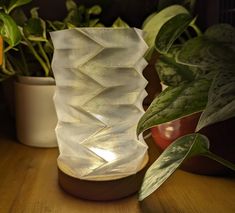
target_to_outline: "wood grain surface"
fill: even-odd
[[[76,198],[64,192],[58,185],[56,160],[59,152],[56,148],[44,149],[28,147],[17,142],[11,129],[13,125],[6,125],[7,122],[1,116],[2,127],[0,131],[0,213],[97,213],[235,213],[235,177],[213,177],[196,175],[179,170],[165,183],[154,193],[140,203],[137,199],[137,195],[114,201],[106,202],[97,202],[84,200]],[[151,160],[157,157],[157,151],[150,138],[148,141]]]

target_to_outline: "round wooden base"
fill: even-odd
[[[58,175],[59,183],[62,189],[70,194],[80,198],[85,199],[99,201],[103,201],[114,200],[126,197],[133,194],[139,190],[146,170],[146,165],[148,161],[148,155],[147,159],[144,163],[142,169],[135,174],[122,178],[118,179],[101,181],[96,181],[84,180],[73,177],[65,173],[58,167]]]

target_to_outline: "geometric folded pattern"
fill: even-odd
[[[143,57],[148,48],[142,37],[142,31],[135,28],[77,28],[52,32],[51,35],[54,47],[54,52],[52,66],[56,82],[56,90],[54,99],[58,120],[56,131],[60,154],[58,158],[58,166],[66,173],[77,178],[89,180],[102,180],[112,178],[119,178],[136,173],[140,168],[147,150],[147,146],[141,137],[138,139],[136,135],[136,126],[139,119],[144,113],[142,105],[143,100],[146,95],[145,89],[147,82],[141,73],[147,64]]]

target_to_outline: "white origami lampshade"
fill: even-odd
[[[147,64],[143,57],[147,49],[147,46],[142,37],[142,31],[134,28],[78,28],[53,32],[52,31],[51,35],[54,46],[54,53],[52,67],[55,76],[56,84],[56,91],[54,99],[58,118],[58,123],[56,128],[56,132],[60,154],[57,161],[59,169],[71,177],[91,181],[103,181],[119,179],[135,174],[142,169],[146,162],[147,146],[142,138],[137,139],[136,132],[136,126],[144,111],[142,105],[143,100],[146,95],[145,88],[147,81],[142,77],[142,72]]]

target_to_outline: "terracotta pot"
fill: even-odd
[[[235,118],[233,118],[228,120],[203,128],[200,132],[208,137],[210,141],[210,150],[214,153],[234,163],[235,163],[235,147],[233,141],[233,134],[232,134],[235,130]],[[181,136],[189,133],[193,133],[200,115],[199,113],[180,119],[164,124],[158,126],[151,129],[152,136],[158,147],[163,151],[168,145]],[[226,174],[231,173],[231,170],[212,160],[205,157],[198,156],[189,159],[185,161],[181,167],[184,170],[189,171],[195,173],[209,175],[222,175]]]

